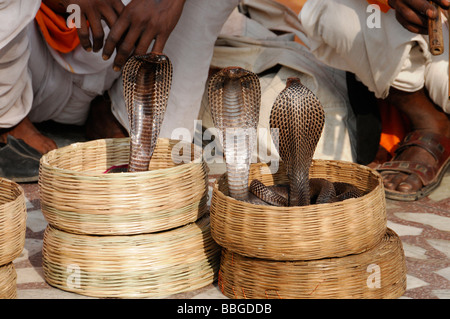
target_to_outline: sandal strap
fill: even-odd
[[[430,184],[433,180],[437,172],[433,166],[421,163],[408,161],[389,161],[375,167],[377,171],[382,172],[382,171],[387,172],[391,171],[394,172],[402,172],[417,175],[421,180],[424,186]]]
[[[395,153],[394,161],[397,156],[407,148],[413,146],[417,146],[423,148],[433,156],[437,162],[436,165],[438,167],[442,166],[450,156],[450,138],[445,137],[445,136],[429,132],[414,131],[406,136],[404,140],[400,144]]]
[[[398,171],[417,175],[421,180],[424,185],[428,185],[434,180],[440,169],[450,158],[450,138],[438,134],[427,132],[414,131],[406,136],[395,151],[395,155],[392,161],[385,162],[377,167],[376,170],[381,171]],[[436,161],[435,165],[428,165],[428,164],[411,161],[400,161],[396,160],[399,154],[407,148],[413,146],[422,147],[434,157]]]

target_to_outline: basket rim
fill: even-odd
[[[6,184],[10,184],[7,186],[13,186],[9,189],[14,190],[12,189],[19,191],[18,195],[12,200],[4,202],[0,202],[0,210],[4,209],[7,206],[17,204],[17,202],[26,200],[25,199],[25,194],[23,188],[17,183],[8,179],[1,177],[0,178],[0,188],[1,188]]]
[[[343,201],[336,202],[332,203],[325,203],[319,205],[322,208],[330,207],[329,208],[341,206],[345,203],[350,204],[358,201],[363,200],[376,191],[383,190],[384,187],[382,182],[382,178],[380,173],[366,166],[348,161],[336,160],[317,159],[313,159],[311,166],[312,165],[323,163],[330,164],[334,164],[343,163],[348,165],[352,165],[364,170],[368,171],[375,176],[378,182],[376,187],[369,192],[357,198],[350,198]],[[310,209],[312,205],[302,206],[283,207],[281,206],[270,206],[258,204],[249,203],[238,200],[228,195],[225,195],[219,188],[219,182],[224,178],[226,178],[226,173],[223,173],[220,177],[216,179],[213,185],[213,190],[218,192],[216,193],[230,202],[239,205],[265,209],[263,210],[267,211],[271,211],[278,212],[280,211],[292,213],[301,213],[305,211]],[[264,163],[255,163],[253,165],[257,165],[261,166],[266,164]]]
[[[141,172],[129,172],[113,173],[107,174],[95,172],[81,171],[53,166],[49,163],[49,157],[54,156],[55,153],[75,148],[89,144],[104,142],[106,146],[109,143],[129,143],[130,139],[128,136],[124,138],[114,138],[100,139],[84,142],[77,142],[51,151],[43,155],[40,160],[40,166],[45,169],[52,170],[61,174],[75,175],[79,177],[85,176],[86,177],[101,177],[107,179],[116,179],[119,177],[127,178],[132,177],[139,177],[143,178],[148,177],[154,177],[164,173],[176,173],[178,170],[187,168],[191,166],[205,163],[202,158],[203,157],[195,159],[188,163],[182,163],[172,167],[155,169]],[[182,140],[178,140],[165,138],[158,138],[158,141],[167,141],[183,142]],[[185,141],[183,141],[192,145],[192,143]]]

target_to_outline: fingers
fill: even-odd
[[[446,10],[448,10],[450,7],[450,1],[446,0],[433,0],[433,2],[437,4],[442,8]]]
[[[121,0],[108,0],[118,15],[118,17],[111,26],[109,34],[103,46],[103,58],[106,60],[110,58],[116,49],[116,56],[112,67],[117,71],[123,66],[128,58],[132,53],[142,55],[147,53],[154,39],[153,51],[162,53],[168,38],[177,23],[183,9],[184,0],[171,1],[143,0],[136,0],[132,1],[124,7],[115,2]],[[106,19],[110,19],[110,23],[115,20],[112,12],[108,12]],[[100,32],[98,31],[95,40],[100,41]],[[97,44],[93,44],[96,50],[98,48]],[[94,25],[91,30],[94,32]]]
[[[118,47],[116,57],[115,56],[113,67],[115,71],[119,71],[125,63],[129,56],[131,55],[135,48],[135,44],[136,44],[141,34],[141,30],[135,27],[131,27],[131,28],[127,33],[123,41]]]
[[[112,28],[113,24],[114,25],[120,14],[121,13],[118,13],[114,7],[106,6],[105,7],[102,11],[101,14],[103,18],[106,22],[109,28]]]
[[[428,19],[434,19],[438,16],[438,11],[432,3],[426,0],[389,0],[389,5],[395,9],[396,17],[399,23],[405,28],[411,32],[415,33],[426,34],[428,33]],[[448,0],[435,0],[435,1],[443,4],[448,3]]]
[[[408,14],[402,14],[401,12],[397,11],[396,12],[396,17],[399,23],[405,28],[411,32],[416,33],[423,34],[427,34],[428,32],[428,20],[425,16],[418,15],[411,11],[410,10]]]
[[[93,3],[83,6],[83,13],[81,16],[81,26],[78,30],[78,34],[80,39],[80,43],[85,50],[97,52],[103,47],[104,36],[104,32],[102,24],[102,20],[104,20],[110,28],[115,24],[124,7],[125,7],[121,0],[111,0],[107,3],[93,4]],[[92,44],[90,37],[92,34]]]
[[[89,36],[89,29],[87,21],[85,15],[81,15],[80,20],[81,23],[80,28],[76,29],[78,30],[78,34],[80,41],[81,46],[87,51],[92,51],[92,47]]]
[[[159,34],[156,38],[153,46],[152,51],[156,53],[162,54],[164,48],[168,38],[168,35],[163,34]]]
[[[100,50],[103,46],[104,34],[103,28],[101,23],[101,19],[97,15],[90,13],[89,16],[81,15],[80,19],[81,25],[78,30],[78,34],[80,41],[81,46],[87,51],[92,51],[96,52]],[[90,36],[90,30],[92,34],[93,43],[91,43]]]
[[[92,14],[87,16],[87,18],[89,22],[89,26],[91,30],[93,43],[92,47],[94,52],[98,52],[103,46],[104,34],[103,28],[101,22],[101,17],[96,14]]]
[[[109,59],[120,42],[122,42],[120,46],[122,47],[122,53],[123,55],[125,50],[126,52],[128,44],[122,44],[126,41],[121,39],[127,31],[129,27],[129,23],[125,17],[121,16],[117,20],[115,24],[112,28],[105,42],[103,49],[103,59]],[[121,61],[121,58],[117,59]]]
[[[139,55],[145,55],[148,51],[151,44],[155,37],[155,34],[151,32],[144,32],[146,33],[142,34],[138,44],[137,45],[135,49],[134,54]]]
[[[117,16],[121,16],[120,15],[125,7],[125,6],[121,0],[116,0],[111,3],[112,8],[116,11]]]

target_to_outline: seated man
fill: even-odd
[[[427,195],[440,183],[441,179],[450,163],[450,105],[448,93],[448,26],[443,22],[444,39],[446,43],[445,54],[440,56],[433,56],[429,51],[427,32],[428,19],[436,17],[439,12],[426,0],[370,0],[309,0],[303,7],[300,18],[309,42],[307,44],[318,59],[331,66],[352,73],[378,98],[397,108],[408,119],[410,132],[398,146],[392,160],[377,166],[383,177],[387,197],[400,200],[415,200]],[[378,4],[379,21],[372,21],[374,12],[369,6],[368,2]],[[433,1],[447,11],[450,3],[446,0]]]
[[[171,59],[174,69],[171,94],[161,135],[170,138],[170,131],[181,125],[192,129],[199,110],[215,42],[223,24],[231,12],[237,5],[239,1],[204,0],[44,0],[42,4],[40,0],[0,0],[0,176],[19,182],[37,181],[40,155],[58,147],[54,141],[40,133],[33,124],[49,120],[65,124],[84,125],[89,114],[91,102],[97,97],[111,92],[111,100],[98,98],[94,110],[101,110],[102,114],[94,114],[90,127],[90,135],[95,138],[118,137],[127,134],[122,131],[125,105],[121,88],[121,68],[131,54],[144,54],[149,51],[164,52]],[[69,4],[76,4],[80,9],[79,28],[70,28],[65,24],[69,14],[65,11]],[[113,114],[122,116],[122,122],[116,120]]]

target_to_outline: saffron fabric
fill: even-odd
[[[69,28],[64,17],[54,12],[42,2],[41,5],[36,15],[35,19],[40,28],[41,32],[49,46],[61,53],[67,53],[73,51],[78,46],[80,42],[76,28]]]

